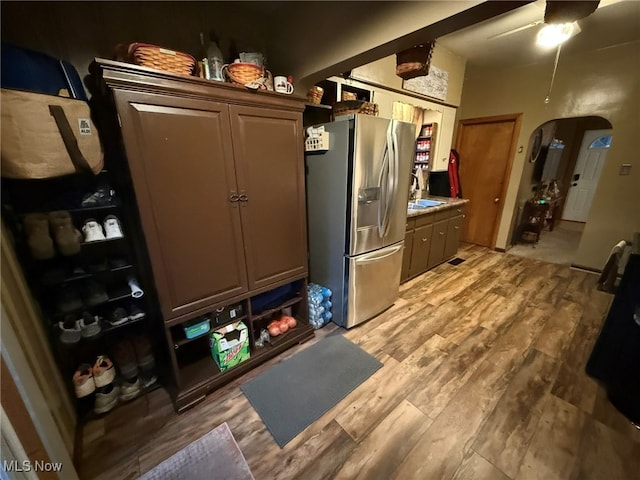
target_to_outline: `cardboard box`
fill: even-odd
[[[248,331],[247,326],[241,322],[237,322],[217,329],[212,332],[210,336],[210,345],[212,355],[216,363],[222,372],[243,362],[250,358]]]

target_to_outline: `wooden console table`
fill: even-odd
[[[559,217],[559,210],[563,199],[559,197],[551,200],[544,200],[544,203],[529,200],[525,203],[521,222],[519,228],[519,232],[518,236],[519,240],[525,243],[537,243],[543,228],[548,227],[549,231],[553,231]]]

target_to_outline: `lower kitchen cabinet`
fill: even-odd
[[[401,283],[405,281],[410,278],[410,274],[409,270],[411,261],[411,256],[413,240],[414,231],[413,230],[414,222],[411,222],[411,229],[408,222],[407,225],[407,230],[405,235],[403,259],[401,273]]]
[[[422,214],[408,218],[406,227],[405,242],[405,247],[401,277],[401,283],[409,280],[446,261],[455,256],[459,247],[465,214],[462,200],[459,204],[452,204],[450,208],[440,209],[434,212],[426,211]]]
[[[432,233],[434,226],[432,225],[428,225],[415,228],[413,236],[413,246],[409,271],[411,277],[415,276],[425,271],[429,268],[428,264],[429,256],[432,244]]]
[[[447,226],[446,242],[444,252],[444,258],[447,259],[456,255],[460,242],[464,219],[464,215],[458,215],[449,219]]]
[[[448,228],[448,220],[443,220],[433,224],[433,231],[429,253],[429,258],[427,264],[427,270],[441,263],[445,260],[445,254],[446,239]]]

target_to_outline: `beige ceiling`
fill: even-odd
[[[522,28],[535,22],[541,22],[544,16],[545,0],[538,0],[496,17],[439,38],[438,44],[466,58],[468,67],[484,67],[527,64],[546,62],[554,56],[555,48],[551,51],[535,46],[535,36],[543,24]],[[563,55],[601,49],[614,45],[640,40],[640,0],[602,0],[598,8],[594,13],[578,22],[581,32],[566,42],[562,48]]]

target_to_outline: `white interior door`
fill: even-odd
[[[611,135],[611,130],[587,130],[584,135],[573,174],[562,216],[563,220],[586,222],[588,214],[609,147],[609,142],[598,142],[594,146],[594,141],[604,136]]]

